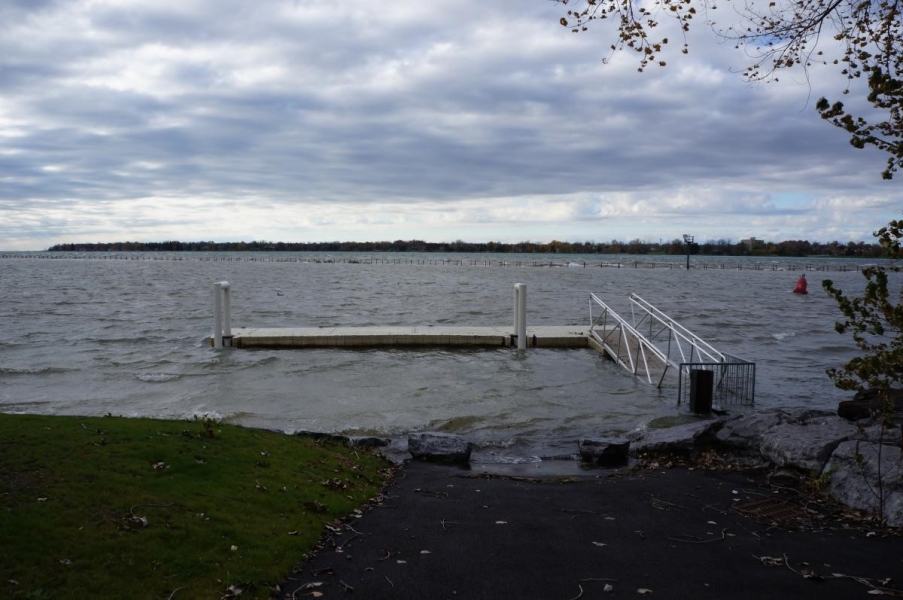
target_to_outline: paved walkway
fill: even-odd
[[[642,471],[612,477],[610,471],[584,471],[577,477],[530,478],[489,476],[459,468],[412,462],[403,467],[379,504],[339,529],[315,558],[303,564],[284,588],[286,597],[452,599],[536,598],[565,600],[624,597],[741,599],[864,598],[875,588],[903,589],[903,539],[849,520],[820,504],[805,503],[803,496],[758,472],[686,470]]]

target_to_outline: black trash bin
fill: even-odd
[[[714,388],[714,372],[710,370],[700,369],[694,369],[690,371],[690,395],[689,402],[691,411],[697,414],[710,414],[712,407]]]

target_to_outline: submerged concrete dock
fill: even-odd
[[[426,326],[327,327],[287,328],[238,328],[232,330],[231,346],[238,348],[303,348],[440,346],[445,347],[517,347],[517,336],[512,333],[512,327],[494,326]],[[589,325],[568,326],[535,326],[526,328],[526,346],[536,348],[597,348],[598,344],[591,338]]]

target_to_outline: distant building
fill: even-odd
[[[754,237],[751,237],[747,239],[741,239],[741,242],[750,252],[756,249],[765,247],[765,242]]]

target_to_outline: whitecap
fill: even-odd
[[[772,334],[772,337],[777,340],[783,340],[790,337],[795,337],[796,333],[794,332],[782,332],[784,333],[780,333]]]
[[[165,382],[174,380],[179,379],[180,376],[178,374],[156,373],[148,373],[136,376],[141,381],[155,383]]]

